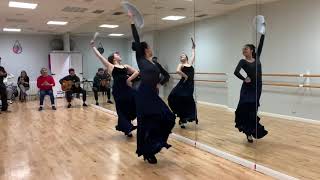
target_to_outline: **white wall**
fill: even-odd
[[[39,74],[40,69],[43,67],[48,67],[48,56],[50,49],[49,42],[54,37],[45,35],[27,35],[5,34],[0,34],[0,56],[2,59],[2,66],[4,66],[8,73],[14,74],[17,78],[20,74],[21,70],[26,70],[30,78],[30,81],[35,80]],[[22,46],[23,51],[21,54],[17,54],[13,53],[12,49],[14,44],[17,39]]]
[[[251,7],[247,7],[239,11],[233,12],[227,15],[196,22],[196,28],[194,33],[194,23],[161,31],[158,38],[159,55],[160,59],[165,61],[165,63],[168,67],[170,72],[175,72],[176,67],[179,62],[179,57],[182,52],[184,52],[191,56],[191,37],[195,35],[196,47],[196,61],[195,66],[196,72],[202,72],[229,73],[229,78],[222,76],[205,76],[199,75],[196,79],[219,80],[224,80],[228,79],[229,83],[228,85],[223,83],[197,84],[195,91],[196,93],[197,100],[213,103],[227,105],[234,107],[237,103],[239,95],[239,88],[241,83],[233,77],[233,72],[234,68],[241,57],[241,48],[244,43],[252,43],[253,36],[251,29],[251,23],[255,13],[255,8]],[[166,90],[166,96],[175,84],[175,82]]]
[[[280,0],[282,1],[261,5],[259,8],[260,14],[266,15],[267,23],[267,32],[265,44],[261,59],[264,73],[304,73],[308,71],[314,74],[320,74],[320,53],[319,49],[320,45],[320,24],[317,22],[320,16],[320,1],[314,0]],[[226,15],[204,20],[196,23],[196,30],[197,58],[195,67],[197,72],[223,72],[228,73],[228,82],[226,86],[220,85],[196,85],[197,100],[226,105],[232,108],[236,108],[238,102],[241,85],[242,82],[233,75],[234,68],[242,57],[241,50],[244,44],[251,43],[257,44],[254,31],[252,27],[252,21],[257,12],[256,5],[239,9]],[[261,102],[261,110],[267,112],[314,119],[319,119],[320,112],[318,110],[320,106],[320,91],[315,89],[306,90],[295,88],[284,88],[264,86]],[[164,66],[168,66],[170,72],[174,72],[179,60],[179,56],[183,51],[190,55],[190,35],[193,34],[193,24],[188,24],[161,31],[157,35],[156,40],[160,61]],[[287,79],[283,78],[264,78],[264,80],[274,81],[291,82],[297,83],[304,79],[291,78]],[[165,93],[167,95],[175,84],[173,83],[167,89]],[[319,83],[319,80],[311,79],[311,83]]]
[[[19,76],[21,70],[26,70],[31,80],[35,80],[39,76],[39,72],[42,67],[48,67],[48,54],[51,52],[50,41],[55,37],[47,35],[28,35],[6,34],[0,34],[0,56],[2,59],[2,64],[8,72],[14,74],[16,77]],[[92,80],[98,68],[103,66],[94,55],[90,47],[89,43],[92,37],[86,37],[81,36],[77,37],[72,37],[75,43],[75,51],[79,51],[83,54],[83,59],[84,77]],[[102,42],[105,49],[105,53],[103,55],[107,58],[113,51],[120,51],[123,59],[123,63],[128,63],[128,44],[126,39],[121,39],[97,38],[97,43]],[[13,45],[16,40],[19,40],[20,44],[22,45],[23,51],[21,54],[14,54],[12,50]]]
[[[79,51],[82,53],[83,57],[83,77],[87,78],[88,79],[93,79],[98,69],[98,68],[102,67],[104,68],[103,64],[97,58],[94,54],[89,43],[92,38],[93,37],[89,37],[79,36],[77,37],[72,37],[72,38],[75,42],[75,51]],[[129,63],[130,65],[130,59],[128,53],[128,40],[124,39],[114,38],[97,38],[96,43],[97,47],[100,42],[101,42],[105,50],[103,56],[107,58],[112,52],[114,52],[119,51],[122,57],[122,62],[125,63]]]
[[[267,4],[261,7],[261,13],[266,16],[268,29],[266,44],[262,57],[264,73],[276,73],[280,72],[287,73],[304,73],[309,72],[313,74],[320,74],[320,53],[319,49],[320,45],[320,25],[318,21],[320,16],[320,1],[316,0],[283,0],[278,2]],[[316,89],[278,88],[265,87],[262,99],[262,105],[261,110],[263,111],[315,119],[319,119],[320,95],[320,91]],[[290,79],[278,78],[274,79],[266,78],[264,80],[299,82],[303,82],[304,78],[288,78]],[[320,83],[319,78],[312,78],[311,83]]]

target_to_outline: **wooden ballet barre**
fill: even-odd
[[[228,81],[218,80],[195,80],[195,82],[203,82],[216,83],[225,83]]]
[[[227,73],[196,73],[194,74],[205,75],[227,75]]]
[[[222,80],[193,80],[196,82],[203,82],[216,83],[225,83],[228,81]],[[171,78],[175,80],[179,80],[181,79],[175,78]]]
[[[320,77],[320,75],[309,75],[305,74],[305,75],[302,76],[304,77]]]
[[[320,85],[308,85],[298,84],[282,83],[276,83],[268,82],[264,82],[263,85],[271,86],[286,87],[291,87],[306,88],[320,88]]]
[[[263,76],[276,77],[312,77],[310,78],[320,77],[320,74],[312,74],[314,75],[308,74],[289,74],[291,73],[286,74],[282,73],[284,74],[263,74]]]
[[[221,75],[225,76],[228,74],[226,73],[204,73],[198,72],[200,73],[195,73],[195,75]],[[176,73],[170,72],[172,73],[168,73],[171,74],[178,74]]]

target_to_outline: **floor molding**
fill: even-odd
[[[300,122],[309,123],[313,124],[320,125],[320,120],[316,120],[304,118],[291,116],[285,115],[276,114],[272,113],[265,112],[261,112],[258,114],[265,116],[277,118],[284,119],[292,121],[296,121]]]
[[[212,106],[218,108],[228,109],[228,106],[224,105],[211,103],[203,101],[198,101],[196,102],[200,104]]]
[[[255,163],[250,161],[233,155],[217,149],[202,143],[200,143],[196,141],[182,136],[174,133],[170,134],[170,138],[174,139],[187,144],[195,147],[196,148],[204,151],[235,163],[251,169],[253,170],[264,174],[280,180],[298,180],[298,179],[285,174],[266,167]],[[96,105],[90,104],[90,107],[96,109],[114,116],[117,117],[117,113],[115,112]],[[222,107],[221,105],[217,107]]]
[[[114,111],[109,110],[100,106],[94,105],[95,104],[90,104],[90,107],[94,108],[103,112],[105,112],[114,116],[118,117],[117,113]]]
[[[278,114],[266,112],[260,111],[262,112],[259,112],[260,115],[265,116],[277,118],[283,119],[291,121],[295,121],[314,124],[320,125],[320,120],[316,120],[305,118],[291,116]],[[211,106],[217,108],[222,108],[227,110],[231,112],[235,112],[236,109],[228,107],[229,106],[218,104],[210,103],[208,102],[198,101],[199,105],[200,104]]]

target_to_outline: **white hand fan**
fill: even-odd
[[[266,24],[265,17],[261,15],[257,15],[254,19],[253,21],[253,25],[255,29],[256,29],[258,33],[263,34],[265,34],[266,30]]]
[[[123,0],[122,5],[126,12],[131,12],[133,16],[134,21],[136,26],[140,28],[143,28],[144,24],[144,21],[143,16],[139,10],[138,11],[137,7],[130,3],[126,1],[124,1]]]

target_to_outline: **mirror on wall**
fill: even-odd
[[[132,1],[141,11],[145,19],[145,27],[139,30],[141,38],[149,43],[157,60],[170,75],[170,81],[160,88],[159,95],[171,108],[178,115],[173,132],[176,136],[196,141],[198,145],[203,144],[217,150],[237,157],[299,179],[319,179],[319,136],[319,100],[320,95],[319,86],[320,75],[317,48],[319,44],[318,32],[320,27],[317,22],[320,4],[315,0],[308,0],[304,1],[292,0],[227,1],[223,0],[209,1],[204,0],[182,1],[166,1],[155,0],[151,1]],[[97,39],[105,48],[104,56],[108,57],[111,52],[120,51],[123,62],[138,68],[135,59],[135,55],[131,49],[132,38],[126,15],[122,14],[116,17],[110,14],[109,21],[117,19],[124,37],[119,39],[102,36]],[[103,67],[100,62],[92,63],[95,57],[91,54],[85,58],[84,68],[91,72],[97,71],[99,67]],[[107,103],[109,97],[99,92],[99,107],[115,111],[115,105]],[[96,103],[92,91],[89,98],[92,105]],[[101,33],[110,34],[112,30],[100,29]],[[94,74],[89,74],[88,80],[93,80]],[[256,30],[265,26],[265,32]],[[115,12],[124,10],[120,6]],[[264,16],[265,24],[261,21],[261,16]],[[96,23],[102,24],[106,19],[102,20]],[[90,51],[85,47],[80,47],[85,51]],[[193,43],[191,37],[195,44],[195,48],[193,52]],[[193,65],[193,53],[195,56]]]
[[[244,80],[251,72],[245,72],[247,65],[243,54],[243,50],[246,44],[256,45],[256,32],[253,21],[257,13],[257,5],[255,1],[248,1],[236,2],[228,4],[224,1],[211,2],[196,0],[196,36],[197,42],[196,57],[197,61],[195,82],[196,86],[197,106],[199,121],[197,128],[197,144],[202,144],[209,145],[213,151],[220,151],[256,163],[256,141],[251,142],[251,136],[248,141],[246,134],[249,136],[254,135],[254,131],[256,126],[256,117],[254,116],[256,109],[256,90],[254,89],[255,81],[253,78],[251,83],[247,85]],[[252,63],[249,70],[255,72],[256,66]],[[201,19],[205,14],[207,18]],[[233,73],[236,71],[238,76]]]
[[[157,45],[159,56],[159,61],[167,70],[170,74],[171,77],[169,83],[164,86],[162,93],[163,98],[168,104],[171,109],[176,115],[176,124],[173,131],[176,135],[181,136],[190,140],[196,140],[195,133],[197,120],[196,101],[195,91],[196,91],[194,80],[195,73],[195,69],[197,62],[195,58],[196,38],[195,33],[195,19],[194,15],[195,7],[195,1],[171,1],[165,2],[159,1],[158,10],[158,17],[157,17],[160,27],[165,27],[158,30],[157,33]]]
[[[318,52],[319,38],[318,31],[320,27],[316,22],[319,16],[320,2],[315,0],[300,1],[296,0],[291,1],[285,0],[281,0],[259,5],[259,13],[265,16],[267,24],[264,48],[261,56],[261,60],[263,71],[263,89],[261,99],[260,114],[263,124],[270,133],[264,138],[259,140],[257,148],[257,163],[269,168],[300,179],[319,179],[320,164],[319,163],[319,148],[316,148],[319,143],[319,100],[320,96],[319,85],[319,50]]]

